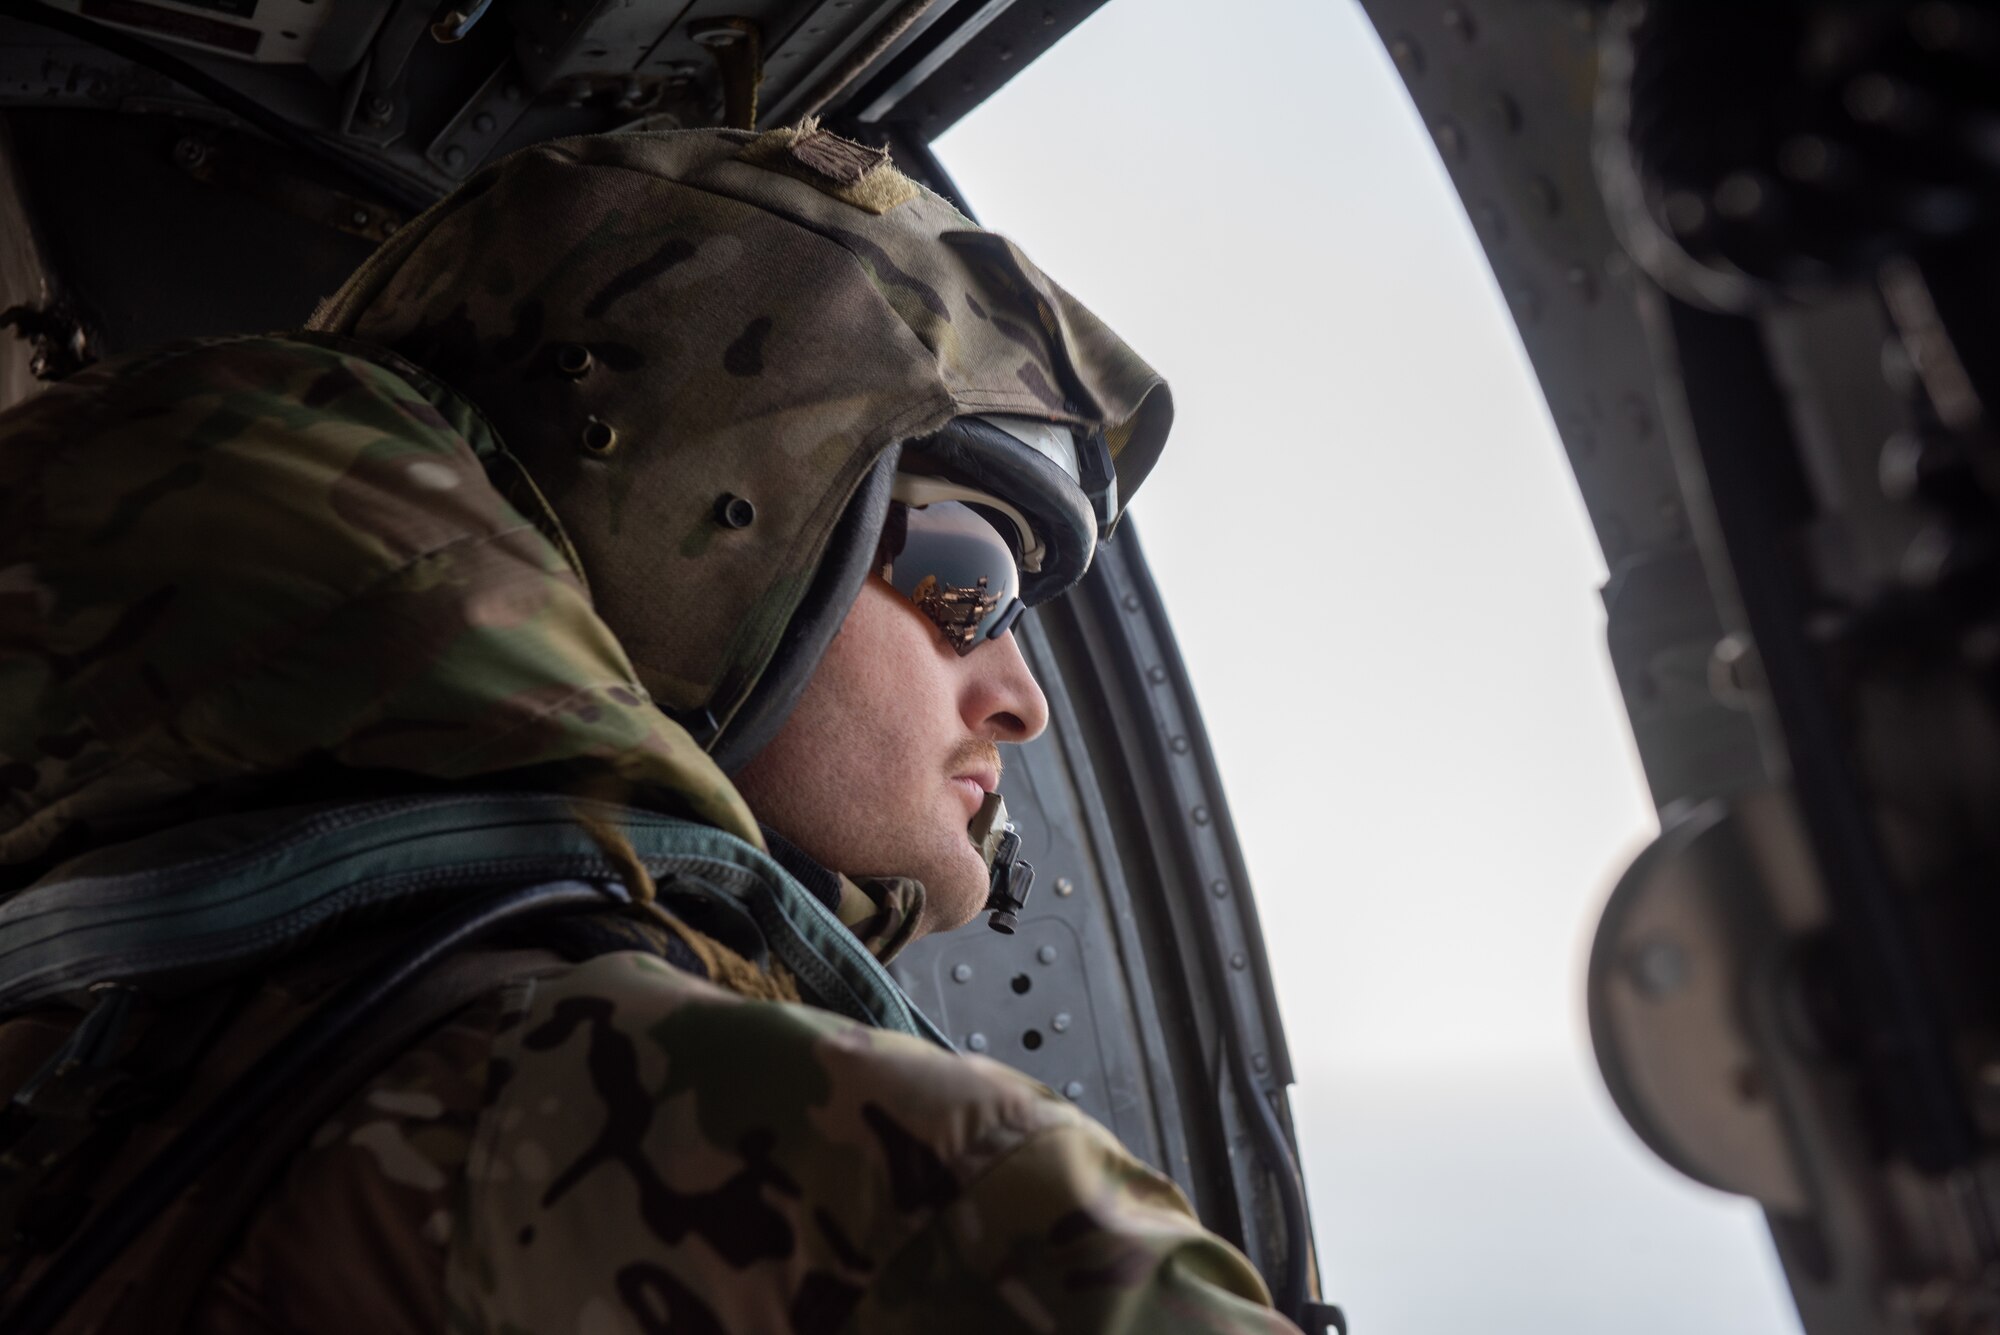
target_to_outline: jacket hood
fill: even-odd
[[[14,870],[183,817],[193,801],[222,794],[235,806],[273,805],[301,775],[316,775],[322,794],[350,796],[471,780],[590,793],[692,816],[762,845],[755,823],[727,779],[685,732],[653,708],[620,644],[597,615],[553,517],[477,411],[418,371],[330,339],[216,341],[100,364],[0,416],[0,863]]]
[[[1162,448],[1173,410],[1161,376],[1013,246],[897,172],[884,153],[807,125],[761,134],[711,130],[590,136],[527,148],[492,166],[398,233],[314,316],[314,327],[379,343],[429,370],[479,407],[542,490],[572,538],[596,603],[655,699],[717,746],[729,731],[768,737],[791,699],[751,701],[759,690],[795,695],[866,575],[899,446],[971,413],[1025,416],[1105,433],[1123,497],[1134,492]]]

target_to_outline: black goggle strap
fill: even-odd
[[[996,428],[1055,465],[1076,484],[1090,502],[1100,541],[1108,538],[1115,527],[1121,509],[1115,466],[1104,430],[1000,414],[980,414],[978,420]],[[1031,571],[1040,568],[1033,560],[1025,567]]]

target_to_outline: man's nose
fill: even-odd
[[[958,661],[967,669],[961,697],[962,719],[969,729],[996,742],[1023,743],[1041,734],[1048,724],[1048,702],[1023,656],[1016,638],[1011,630],[996,640],[988,641]]]

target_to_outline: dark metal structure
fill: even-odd
[[[851,136],[891,146],[899,163],[969,211],[927,144],[1095,9],[1101,0],[30,0],[0,0],[0,316],[17,337],[0,345],[0,407],[93,360],[172,338],[294,326],[383,238],[497,154],[553,137],[637,126],[772,125],[817,113]],[[1284,1310],[1316,1335],[1342,1319],[1320,1301],[1285,1091],[1292,1078],[1248,881],[1195,702],[1136,536],[1127,525],[1080,589],[1019,627],[1052,704],[1054,725],[1010,767],[1003,790],[1041,878],[1014,937],[978,932],[918,944],[896,966],[909,993],[962,1046],[1014,1064],[1073,1098],[1184,1187],[1207,1223],[1240,1244],[1265,1273]]]
[[[2000,852],[2000,455],[2000,367],[1993,320],[2000,195],[2000,15],[1973,4],[1431,4],[1365,0],[1478,230],[1541,380],[1612,573],[1605,591],[1610,649],[1664,831],[1613,892],[1592,953],[1589,1002],[1593,1037],[1610,1092],[1639,1135],[1683,1173],[1762,1203],[1809,1332],[1967,1332],[2000,1329],[2000,999],[1992,966]]]

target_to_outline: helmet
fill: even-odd
[[[731,769],[755,754],[783,722],[867,576],[898,468],[950,477],[1012,509],[1022,530],[1024,602],[1042,602],[1076,581],[1163,446],[1173,413],[1166,383],[1127,346],[1016,249],[896,171],[885,154],[806,124],[760,135],[720,130],[590,136],[532,147],[491,166],[399,232],[316,313],[312,328],[390,350],[432,373],[478,408],[503,444],[488,473],[575,561],[599,613],[621,640],[653,700]]]

